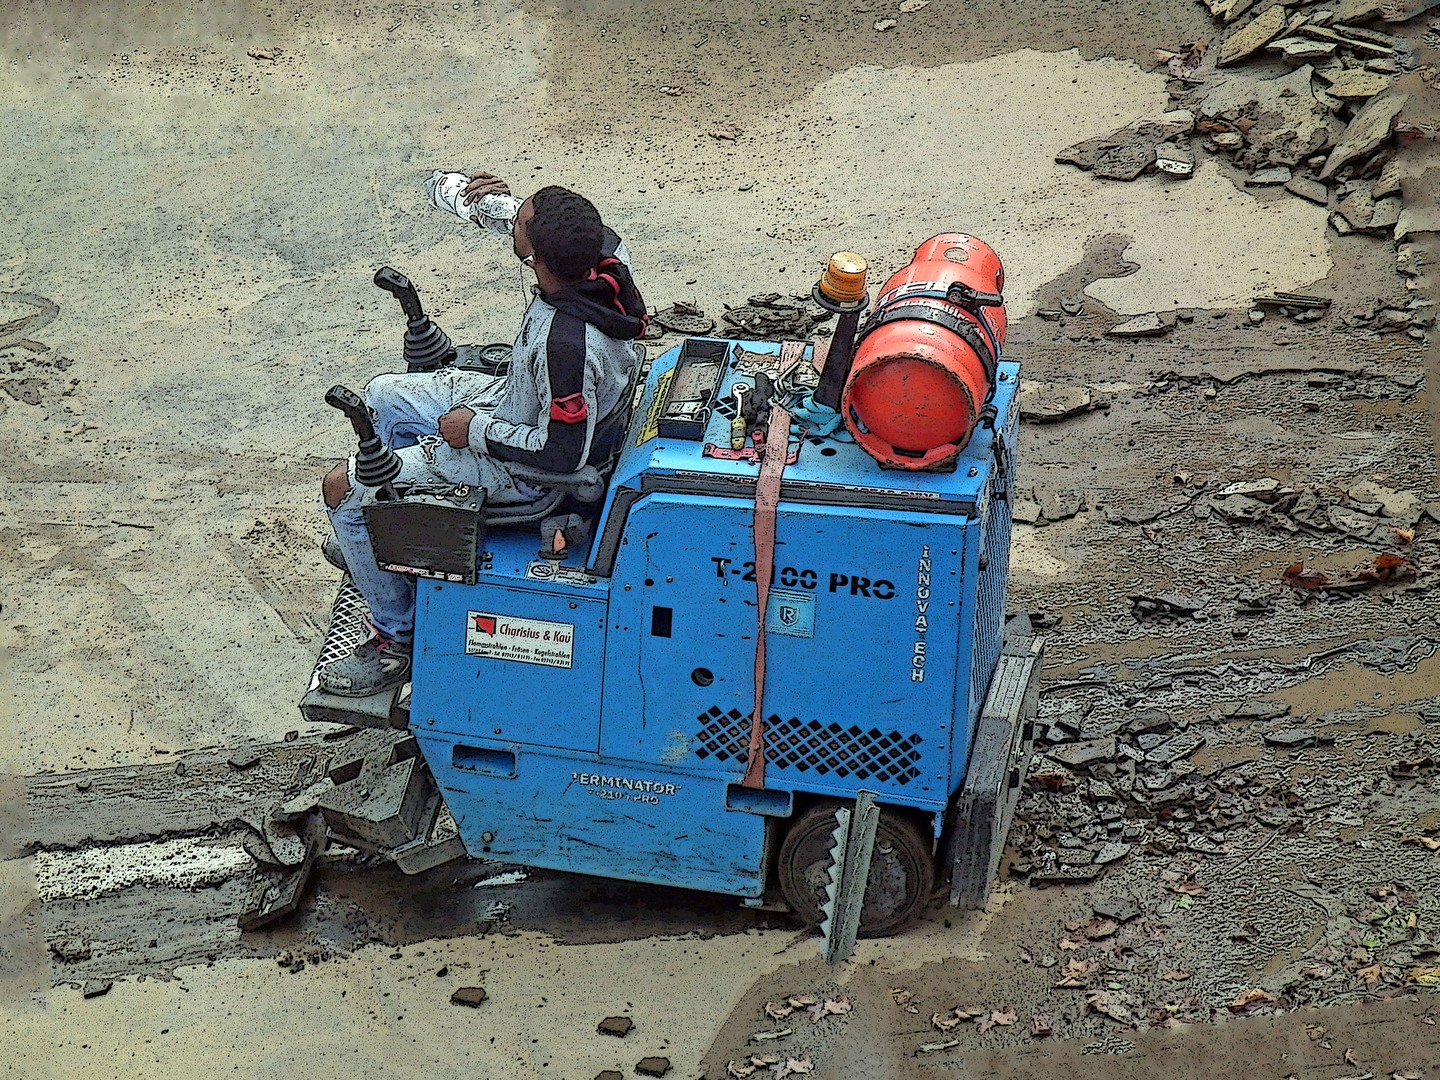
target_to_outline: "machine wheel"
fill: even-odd
[[[918,915],[932,895],[935,873],[929,840],[910,818],[882,807],[866,889],[859,932],[861,937],[881,937],[893,934]],[[799,918],[812,925],[819,925],[830,864],[830,848],[836,823],[835,810],[841,803],[831,800],[811,806],[792,823],[780,848],[778,860],[778,881],[784,896]]]

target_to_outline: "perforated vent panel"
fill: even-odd
[[[908,784],[921,774],[918,765],[922,740],[919,735],[831,723],[772,715],[766,718],[766,763],[771,768],[825,777],[849,778],[901,785]],[[744,762],[749,739],[750,717],[733,708],[725,712],[714,706],[699,716],[695,755],[703,760]]]
[[[319,671],[330,663],[349,654],[370,636],[369,613],[365,600],[347,573],[343,578],[332,609],[331,621],[308,687],[313,690],[319,685]]]

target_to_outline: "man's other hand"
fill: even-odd
[[[442,415],[438,421],[438,431],[447,444],[456,449],[463,449],[469,447],[468,429],[476,414],[470,407],[460,406]]]
[[[465,205],[473,205],[486,195],[497,194],[507,195],[511,192],[507,183],[502,179],[486,172],[479,172],[470,176],[469,182],[462,193],[462,200]]]

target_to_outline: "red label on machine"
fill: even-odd
[[[574,625],[471,611],[467,615],[465,650],[467,654],[500,660],[571,669],[573,661]]]

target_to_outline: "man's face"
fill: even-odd
[[[518,209],[513,227],[513,248],[515,255],[523,261],[532,257],[534,253],[528,234],[528,225],[535,212],[532,200],[527,198]]]

